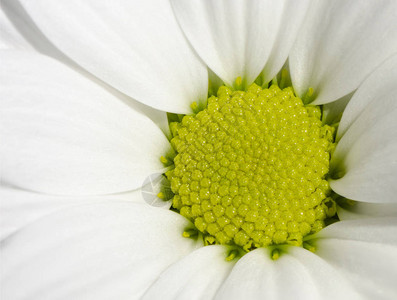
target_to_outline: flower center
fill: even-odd
[[[276,85],[263,89],[253,83],[246,91],[234,90],[224,86],[219,88],[216,96],[209,97],[206,108],[194,115],[187,115],[179,122],[170,123],[172,137],[171,144],[177,154],[174,159],[174,168],[166,172],[174,196],[172,202],[173,208],[182,215],[189,219],[202,234],[206,244],[229,244],[241,246],[245,251],[274,244],[284,244],[301,245],[305,235],[319,231],[325,226],[325,220],[336,213],[335,203],[331,196],[331,190],[325,178],[329,170],[330,153],[334,145],[334,128],[321,123],[321,108],[317,106],[305,106],[301,99],[297,98],[290,87],[282,90]]]

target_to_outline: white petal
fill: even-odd
[[[331,182],[332,188],[338,193],[344,196],[355,200],[369,202],[396,202],[397,186],[394,184],[397,180],[397,96],[397,87],[395,83],[397,79],[397,54],[383,64],[370,76],[366,79],[353,96],[346,108],[340,123],[337,136],[338,144],[331,160],[331,172],[340,174],[341,178]]]
[[[214,246],[202,247],[169,267],[148,290],[145,294],[143,298],[148,300],[153,299],[213,299],[216,292],[233,267],[235,263],[226,261],[227,253],[227,247],[219,246]]]
[[[166,112],[159,110],[153,108],[142,104],[136,101],[132,101],[134,100],[126,96],[130,100],[128,104],[133,108],[138,111],[141,112],[150,118],[163,132],[167,137],[170,140],[171,136],[168,119],[167,114]]]
[[[337,222],[329,226],[322,230],[317,234],[309,238],[331,239],[330,238],[347,240],[352,241],[352,240],[357,241],[397,246],[397,237],[396,233],[397,227],[397,218],[389,217],[382,217],[380,218],[369,218],[361,220],[350,220]]]
[[[193,240],[183,238],[181,233],[189,223],[181,216],[173,212],[153,208],[141,204],[112,202],[107,204],[83,205],[66,209],[42,219],[14,235],[2,244],[2,260],[1,277],[2,295],[8,299],[138,299],[145,291],[168,266],[177,261],[195,249],[197,245]]]
[[[397,1],[357,1],[337,0],[333,1],[314,1],[310,9],[298,38],[292,49],[289,59],[294,89],[300,97],[303,97],[309,88],[313,88],[315,93],[315,104],[322,104],[334,101],[355,90],[368,75],[387,58],[397,51],[397,19],[395,13],[397,6]]]
[[[174,0],[172,2],[175,14],[184,32],[194,48],[207,65],[227,84],[232,86],[236,78],[241,76],[245,84],[251,84],[260,73],[265,65],[266,76],[267,80],[278,71],[286,60],[290,46],[295,39],[295,35],[306,12],[308,1],[298,1],[292,4],[286,1],[261,1],[253,0],[248,2],[243,0],[234,1],[222,0],[224,1],[198,0],[190,1]]]
[[[2,8],[0,10],[0,49],[33,49],[20,33],[19,33],[6,14]],[[3,8],[3,2],[1,7]]]
[[[310,2],[305,0],[303,1],[284,1],[284,9],[280,25],[277,34],[275,43],[272,48],[271,53],[262,72],[263,78],[263,82],[268,82],[273,79],[283,66],[297,37],[298,34],[308,10]]]
[[[300,247],[289,247],[287,250],[287,255],[289,255],[303,266],[303,271],[307,273],[312,283],[312,288],[309,292],[308,298],[305,298],[305,295],[302,295],[302,299],[338,299],[362,299],[357,292],[358,292],[346,279],[342,274],[325,260],[315,254]],[[316,289],[316,292],[312,291]],[[292,270],[288,272],[293,272]]]
[[[331,180],[330,184],[333,190],[344,197],[358,201],[379,203],[396,202],[397,188],[397,146],[397,105],[396,96],[393,92],[379,99],[379,103],[372,102],[350,127],[339,142],[336,148],[331,161],[331,174],[341,179]]]
[[[371,114],[373,118],[385,113],[390,110],[396,107],[397,97],[395,97],[390,106],[387,100],[391,95],[395,95],[397,92],[397,55],[394,55],[393,57],[387,60],[368,77],[354,94],[351,100],[344,111],[338,129],[337,139],[339,140],[354,123],[360,119],[366,117],[365,122],[369,121],[366,119],[370,117],[369,112],[375,109],[379,109],[382,111],[377,114]],[[366,130],[365,126],[362,130]]]
[[[357,295],[342,278],[338,272],[327,263],[310,252],[298,247],[283,247],[284,251],[278,260],[271,260],[269,249],[258,249],[246,254],[243,258],[239,260],[224,284],[220,289],[217,296],[221,299],[335,299],[357,299]]]
[[[19,52],[3,51],[2,56],[3,61],[1,74],[2,136],[3,143],[1,148],[2,160],[2,178],[6,183],[32,190],[58,194],[100,194],[122,192],[139,188],[146,177],[154,173],[162,172],[163,167],[158,158],[167,152],[170,146],[165,136],[153,122],[95,84],[59,63],[43,56]]]
[[[178,113],[191,113],[190,104],[194,101],[206,100],[208,80],[206,68],[193,52],[183,36],[173,15],[172,10],[168,1],[159,0],[141,1],[120,1],[116,3],[103,0],[96,0],[86,1],[72,0],[58,3],[42,0],[33,2],[23,0],[21,3],[35,23],[50,41],[76,62],[96,76],[129,96],[150,106],[166,111]]]
[[[8,20],[10,28],[11,26],[14,33],[18,38],[13,37],[14,42],[12,46],[5,48],[14,49],[23,49],[28,51],[37,52],[47,55],[74,67],[77,65],[70,58],[66,56],[45,37],[40,29],[35,24],[22,6],[19,1],[9,0],[3,0],[1,9]]]
[[[340,220],[347,220],[365,218],[381,217],[385,217],[392,216],[397,217],[397,203],[374,203],[356,202],[352,205],[347,204],[342,207],[338,206],[337,210],[338,216]]]
[[[237,263],[223,285],[220,288],[217,294],[217,299],[267,299],[275,299],[276,293],[275,289],[279,286],[275,275],[276,269],[274,262],[270,259],[270,254],[268,249],[261,248],[250,252],[242,257]]]
[[[122,194],[97,196],[70,197],[54,196],[26,191],[4,186],[0,186],[0,209],[1,213],[0,224],[0,240],[2,240],[38,219],[59,210],[70,206],[98,202],[104,202],[112,200],[122,200],[140,203],[144,203],[141,190],[137,190],[132,192]]]
[[[64,63],[89,79],[102,86],[108,91],[124,101],[128,105],[146,115],[162,129],[168,137],[170,133],[169,130],[167,117],[165,112],[153,108],[136,101],[107,84],[93,75],[66,56],[47,39],[27,14],[23,7],[17,1],[11,0],[3,0],[2,5],[3,10],[0,13],[0,22],[4,22],[1,13],[5,14],[4,19],[5,24],[1,24],[1,29],[5,29],[6,33],[2,35],[5,48],[13,48],[24,49],[41,53],[54,58]]]
[[[397,299],[397,290],[395,282],[397,275],[397,218],[380,218],[378,219],[369,219],[349,221],[342,221],[329,226],[319,233],[320,238],[314,241],[317,254],[339,270],[344,277],[348,278],[358,291],[368,299]]]

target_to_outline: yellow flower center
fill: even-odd
[[[292,88],[281,89],[276,85],[263,89],[253,83],[246,91],[234,90],[224,86],[218,90],[217,97],[211,96],[208,100],[207,107],[196,114],[184,116],[181,122],[174,122],[170,124],[172,136],[171,144],[177,154],[174,159],[174,168],[166,172],[174,196],[172,202],[173,208],[191,221],[202,234],[206,244],[223,244],[240,246],[246,251],[274,244],[302,245],[302,240],[305,235],[319,231],[324,227],[324,221],[335,214],[335,203],[331,196],[331,190],[325,178],[329,170],[330,152],[334,145],[334,128],[321,123],[321,109],[316,106],[305,106],[302,101],[294,95]]]

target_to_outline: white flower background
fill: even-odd
[[[0,14],[1,36],[1,220],[1,299],[359,299],[397,299],[397,79],[397,1],[301,0],[297,1],[189,0],[108,1],[104,0],[3,0]],[[323,104],[327,120],[333,120],[343,112],[337,135],[338,144],[330,168],[345,170],[344,177],[330,182],[332,189],[342,196],[358,201],[352,208],[337,208],[341,220],[307,239],[317,248],[315,254],[301,247],[281,246],[282,254],[278,260],[272,261],[268,249],[257,249],[232,262],[225,261],[227,246],[205,246],[180,234],[190,223],[181,216],[166,209],[152,207],[143,201],[140,189],[146,177],[164,170],[159,158],[169,149],[166,112],[190,113],[191,102],[206,100],[209,76],[230,84],[240,75],[249,84],[259,75],[268,83],[280,70],[287,60],[294,89],[301,98],[311,86],[315,92],[314,104]]]

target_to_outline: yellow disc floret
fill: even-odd
[[[305,106],[301,100],[295,96],[291,87],[281,90],[276,84],[264,90],[253,83],[246,91],[236,91],[224,86],[218,90],[217,96],[210,97],[206,108],[194,115],[184,116],[181,122],[175,122],[170,124],[173,137],[171,143],[177,154],[174,160],[174,168],[166,173],[174,195],[172,207],[190,220],[204,236],[207,243],[236,244],[248,251],[254,248],[275,244],[285,244],[302,245],[302,238],[307,234],[316,232],[323,228],[325,219],[335,214],[335,204],[330,195],[331,191],[328,183],[325,179],[329,169],[330,152],[333,145],[333,127],[321,124],[321,108],[314,106]]]

